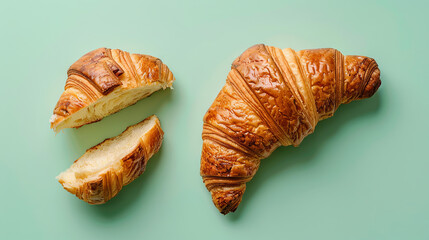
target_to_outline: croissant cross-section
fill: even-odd
[[[117,49],[100,48],[86,54],[73,64],[72,64],[67,72],[68,77],[66,83],[64,91],[56,105],[52,116],[50,120],[51,127],[57,132],[65,128],[75,128],[83,125],[101,120],[103,118],[135,103],[139,100],[146,97],[159,90],[171,87],[175,79],[172,73],[169,69],[160,59],[147,55],[137,54],[133,54]]]
[[[107,139],[99,144],[89,149],[78,159],[72,164],[70,168],[60,174],[57,178],[65,189],[79,198],[91,204],[103,204],[118,194],[121,189],[126,185],[130,183],[138,177],[145,171],[147,163],[152,156],[159,151],[162,144],[164,133],[162,129],[158,118],[153,115],[138,123],[129,127],[118,136]]]

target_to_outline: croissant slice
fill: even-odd
[[[203,141],[200,173],[207,188],[211,192],[213,202],[220,212],[224,214],[235,211],[240,203],[247,184],[259,169],[260,160],[266,158],[279,146],[298,146],[305,137],[313,132],[319,120],[325,119],[332,116],[340,104],[370,97],[375,93],[381,84],[378,66],[374,59],[362,56],[343,56],[339,51],[330,48],[295,51],[289,48],[281,49],[261,44],[248,49],[232,63],[231,70],[227,76],[226,83],[205,115],[202,136]]]
[[[75,161],[71,167],[60,174],[57,178],[65,189],[79,198],[91,204],[102,204],[114,197],[123,187],[131,182],[143,173],[149,159],[160,149],[163,139],[163,132],[157,117],[154,115],[147,118],[141,122],[129,127],[118,136],[108,139],[97,145],[87,150],[85,154]]]
[[[139,100],[148,96],[154,92],[169,87],[171,88],[175,79],[172,73],[166,65],[159,59],[151,56],[138,54],[133,54],[117,49],[100,48],[86,54],[73,64],[72,64],[67,73],[68,75],[64,91],[55,107],[50,121],[52,129],[57,132],[65,128],[76,128],[86,124],[98,121],[105,117],[133,104]]]

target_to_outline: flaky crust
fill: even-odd
[[[207,189],[212,193],[212,200],[221,213],[225,214],[235,211],[241,201],[247,182],[251,180],[258,169],[261,160],[269,156],[277,147],[291,145],[298,146],[305,137],[313,132],[318,121],[332,116],[341,103],[348,103],[354,100],[371,97],[381,84],[378,66],[374,59],[361,56],[344,56],[338,51],[332,48],[304,50],[296,52],[292,49],[281,49],[261,44],[249,48],[234,61],[227,77],[226,83],[205,115],[202,135],[203,141],[200,172]]]
[[[90,181],[86,181],[77,188],[67,186],[63,179],[59,178],[59,181],[67,191],[75,195],[82,200],[91,204],[103,204],[115,196],[122,188],[124,186],[130,183],[144,172],[148,161],[154,154],[158,152],[162,144],[164,131],[161,128],[159,120],[156,116],[150,116],[141,122],[147,121],[150,118],[156,118],[156,125],[152,128],[141,138],[139,143],[128,155],[117,161],[120,166],[113,165],[107,169],[95,179]],[[87,150],[86,152],[96,150],[103,143],[114,140],[117,137],[113,137],[105,140],[97,145]],[[128,130],[135,125],[134,125],[127,128],[124,132]],[[78,158],[75,162],[79,161]]]
[[[149,85],[155,83],[160,83],[165,87],[171,87],[174,80],[174,76],[167,66],[159,59],[148,55],[134,54],[117,49],[99,48],[86,54],[70,66],[67,72],[68,77],[66,83],[64,91],[54,109],[51,121],[51,128],[54,128],[72,114],[87,106],[110,93],[117,88],[126,89],[136,88],[145,85]]]

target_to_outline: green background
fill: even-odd
[[[178,2],[168,1],[76,1],[27,2],[10,1],[2,3],[1,26],[1,112],[0,239],[288,239],[429,239],[429,195],[428,120],[429,115],[428,78],[428,4],[414,1],[241,1]],[[314,133],[306,138],[298,148],[288,147],[280,148],[262,162],[260,170],[249,184],[237,213],[224,216],[218,213],[199,175],[201,144],[202,118],[223,85],[233,60],[247,48],[256,43],[264,43],[282,48],[290,47],[296,49],[334,47],[346,54],[364,55],[376,58],[381,70],[382,86],[373,98],[341,106],[333,118],[320,122]],[[160,58],[170,67],[176,78],[174,89],[160,92],[99,122],[76,129],[68,129],[56,135],[49,128],[49,118],[64,86],[68,67],[85,53],[99,47],[119,48],[135,53],[149,54]],[[109,137],[117,135],[128,126],[152,114],[158,115],[165,133],[165,140],[159,153],[149,161],[146,172],[105,205],[91,206],[63,190],[55,177],[90,147]]]

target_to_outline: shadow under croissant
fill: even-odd
[[[67,135],[69,143],[69,147],[74,147],[73,151],[80,153],[79,157],[89,148],[96,145],[104,140],[104,139],[113,137],[118,135],[128,127],[139,122],[152,115],[157,113],[157,110],[161,108],[163,104],[170,101],[172,97],[172,93],[171,89],[166,89],[154,93],[150,96],[139,101],[133,105],[121,110],[94,123],[88,124],[76,129],[66,129],[61,134]],[[161,123],[162,128],[162,119],[160,119]]]
[[[348,104],[342,104],[336,112],[333,117],[320,121],[316,127],[314,133],[305,138],[299,147],[288,146],[286,147],[280,147],[273,152],[269,158],[261,160],[261,164],[258,171],[253,179],[247,183],[246,190],[243,196],[242,202],[235,213],[229,214],[226,217],[232,221],[239,219],[241,215],[246,212],[247,201],[251,201],[252,197],[259,189],[264,187],[264,181],[277,174],[285,174],[286,170],[298,164],[304,164],[309,161],[314,161],[317,157],[317,153],[333,135],[349,122],[353,121],[353,119],[357,120],[362,116],[376,113],[380,109],[381,103],[380,91],[371,98],[352,102]]]
[[[102,142],[104,139],[116,136],[123,132],[127,127],[133,125],[154,114],[156,115],[158,109],[165,103],[171,101],[172,95],[171,89],[166,89],[154,93],[150,96],[139,101],[134,104],[100,120],[100,121],[88,124],[76,129],[65,129],[60,134],[65,134],[67,137],[68,147],[73,148],[72,151],[79,153],[79,158],[88,149]],[[161,123],[162,128],[162,119],[160,119]],[[70,165],[73,163],[70,160]]]

